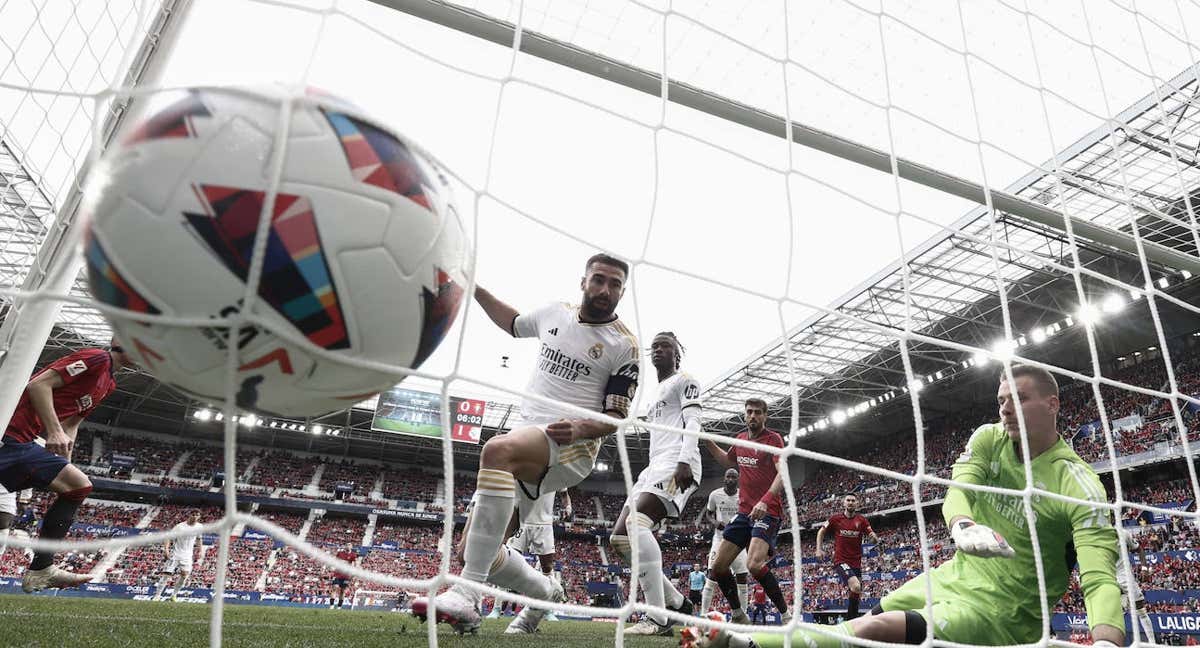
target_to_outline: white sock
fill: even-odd
[[[748,583],[737,582],[737,589],[740,601],[744,609],[748,604]]]
[[[655,608],[665,608],[664,579],[662,572],[662,557],[661,550],[652,532],[653,522],[647,515],[639,512],[633,516],[633,531],[637,533],[637,549],[639,568],[638,579],[643,590],[646,603]],[[652,610],[646,613],[652,620],[660,624],[665,624],[667,620],[666,616],[660,612]]]
[[[472,511],[470,529],[464,541],[464,566],[461,573],[463,578],[477,582],[485,582],[493,565],[497,560],[502,537],[512,514],[515,498],[515,481],[511,472],[480,468],[477,476],[476,503]],[[455,588],[478,603],[481,594],[462,588]]]
[[[1146,608],[1138,608],[1137,615],[1139,621],[1141,633],[1141,641],[1145,643],[1151,643],[1155,642],[1153,625]]]
[[[709,578],[707,578],[702,592],[702,598],[701,609],[697,611],[702,615],[708,611],[711,607],[712,600],[714,596],[717,586],[716,582]]]
[[[662,575],[664,596],[666,606],[672,608],[678,608],[684,602],[684,597],[676,588],[669,577],[664,574]]]
[[[160,598],[162,594],[165,589],[167,581],[165,579],[158,582],[156,591],[155,598]]]
[[[500,550],[500,555],[493,565],[487,580],[496,586],[535,598],[547,600],[554,589],[554,583],[538,570],[528,564],[522,555],[509,547],[503,546]]]

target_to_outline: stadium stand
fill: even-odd
[[[924,567],[907,484],[825,464],[816,464],[795,492],[803,525],[800,554],[806,558],[800,571],[806,610],[837,610],[844,606],[845,589],[837,580],[829,560],[813,561],[815,527],[840,508],[840,496],[855,491],[881,538],[885,553],[868,552],[864,561],[864,599],[871,600],[886,593],[895,583],[878,577],[881,572],[914,573]],[[319,506],[334,499],[332,489],[340,482],[355,482],[352,501],[377,506],[440,510],[441,477],[417,467],[381,466],[273,449],[239,448],[239,472],[260,456],[246,483],[238,483],[238,493],[259,497],[280,496]],[[256,534],[231,539],[229,589],[265,591],[297,601],[315,600],[327,594],[329,573],[318,563]],[[607,523],[597,526],[572,525],[555,540],[569,601],[591,603],[587,583],[612,579],[600,546],[626,498],[621,494],[572,488],[575,521],[596,520],[598,501]],[[101,467],[113,453],[135,455],[140,477],[165,487],[203,493],[221,460],[217,446],[201,446],[127,434],[105,434]],[[1146,592],[1200,588],[1200,564],[1165,552],[1200,550],[1200,529],[1177,516],[1164,522],[1132,507],[1123,516],[1136,534],[1138,553],[1156,556],[1153,569],[1143,564],[1135,570]],[[380,515],[374,526],[370,548],[363,548],[363,567],[390,575],[427,578],[437,574],[442,526]],[[204,522],[222,515],[220,506],[154,502],[138,506],[97,496],[82,507],[71,537],[103,537],[117,527],[135,527],[148,518],[149,530],[168,530],[198,509]],[[1119,457],[1179,445],[1169,404],[1146,396],[1103,388],[1110,417],[1137,416],[1141,420],[1114,431],[1114,445]],[[1176,460],[1174,469],[1122,473],[1123,495],[1128,502],[1196,510],[1191,482]],[[933,474],[949,478],[951,465],[976,425],[994,419],[994,413],[986,408],[930,422],[925,433],[926,468]],[[1063,391],[1064,435],[1085,459],[1104,462],[1108,457],[1108,446],[1092,424],[1097,414],[1090,385],[1068,385]],[[694,525],[706,498],[697,494],[663,541],[664,563],[673,577],[683,574],[689,564],[706,562],[711,531]],[[369,523],[365,513],[330,512],[314,517],[304,539],[330,551],[342,544],[362,545]],[[845,450],[837,455],[910,475],[917,469],[915,435],[903,436]],[[165,556],[161,544],[124,549],[101,578],[109,583],[152,585]],[[935,503],[925,509],[930,565],[936,565],[952,557],[954,549]],[[280,510],[267,506],[255,513],[299,535],[311,515],[305,510]],[[1158,389],[1166,374],[1151,363],[1124,367],[1113,377]],[[796,573],[790,536],[782,537],[774,566],[789,598]],[[216,547],[210,544],[194,575],[193,586],[212,586]],[[93,569],[107,555],[103,552],[65,554],[61,560],[77,571]],[[1179,364],[1179,384],[1190,393],[1200,391],[1195,359],[1187,356]],[[29,559],[10,548],[0,554],[0,575],[19,575]],[[1177,597],[1150,605],[1154,612],[1196,611],[1200,600]],[[461,473],[454,488],[455,511],[462,513],[475,485]],[[1059,612],[1083,613],[1077,582],[1058,605]],[[1200,418],[1185,408],[1184,419],[1190,439],[1200,439]],[[50,498],[39,492],[28,506],[36,518],[43,514]],[[82,434],[76,457],[89,457],[95,434]],[[945,488],[927,483],[921,493],[927,501],[942,497]],[[165,477],[186,451],[191,453],[176,478]],[[320,466],[324,468],[315,491],[306,491]],[[387,503],[369,498],[377,482]]]
[[[307,535],[306,540],[311,543],[318,545],[341,545],[350,544],[356,547],[362,545],[367,519],[360,517],[348,517],[326,515],[314,521]]]

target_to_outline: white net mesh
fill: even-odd
[[[235,7],[144,2],[0,3],[0,278],[7,310],[4,384],[18,386],[37,357],[19,334],[40,326],[29,305],[60,302],[49,346],[70,348],[106,342],[110,331],[75,280],[68,292],[47,281],[55,262],[70,270],[78,186],[128,99],[152,101],[158,89],[277,81],[316,86],[352,100],[422,143],[451,173],[480,283],[519,308],[574,295],[577,266],[596,249],[630,260],[632,282],[619,311],[644,344],[656,330],[673,329],[690,349],[684,367],[706,383],[706,438],[729,443],[746,397],[764,397],[789,442],[781,460],[790,542],[776,567],[793,607],[808,614],[840,598],[812,558],[807,529],[828,517],[845,491],[857,491],[891,537],[906,539],[918,552],[879,553],[867,600],[954,553],[936,508],[950,483],[950,465],[976,425],[995,420],[996,376],[1016,360],[1051,370],[1063,386],[1060,430],[1112,483],[1106,504],[1065,496],[1037,484],[1028,461],[1022,490],[972,484],[968,490],[1020,499],[1023,522],[1034,527],[1034,503],[1044,499],[1139,515],[1182,538],[1196,538],[1188,502],[1200,499],[1192,454],[1198,386],[1196,285],[1200,243],[1193,198],[1200,146],[1194,33],[1200,16],[1193,3],[885,3],[660,3],[482,2],[463,7],[432,2],[246,2]],[[315,543],[334,537],[314,519],[277,519],[238,510],[238,478],[224,483],[224,514],[203,529],[219,537],[212,568],[211,643],[221,644],[225,590],[268,590],[286,572],[337,568],[370,585],[352,596],[367,607],[395,592],[433,593],[458,579],[450,558],[457,500],[474,481],[444,424],[440,552],[418,565],[370,550],[358,567],[339,563]],[[493,329],[473,303],[422,371],[360,363],[437,387],[444,405],[452,389],[520,400],[533,356]],[[646,461],[642,435],[625,433],[649,404],[654,372],[646,357],[634,410],[601,452],[629,491]],[[59,550],[106,549],[117,567],[136,562],[138,547],[187,533],[172,533],[35,544]],[[221,411],[224,471],[254,485],[249,458],[239,455],[235,384],[231,379]],[[195,405],[148,382],[120,406],[131,415],[160,402],[179,411],[185,430]],[[554,604],[561,614],[625,618],[645,610],[633,577],[618,609]],[[1065,635],[1052,613],[1083,611],[1076,585],[1063,603],[1041,599],[1042,641]],[[230,536],[245,528],[261,530],[286,546],[264,550]],[[206,324],[228,330],[269,323],[240,315]],[[1152,463],[1171,479],[1164,484],[1123,470]],[[401,537],[386,521],[370,521],[362,532]],[[317,477],[275,489],[326,491]],[[1040,592],[1054,578],[1034,559]],[[685,562],[704,562],[707,542],[687,555]],[[251,268],[260,268],[266,237],[260,237]],[[718,473],[706,467],[702,499]],[[1183,576],[1163,590],[1185,591]]]

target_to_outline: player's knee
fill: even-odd
[[[765,558],[754,557],[748,561],[749,572],[756,575],[761,573],[766,569],[767,561]]]
[[[89,496],[93,489],[90,480],[85,479],[86,485],[81,487],[65,491],[59,494],[59,497],[65,500],[76,502],[82,502]]]
[[[926,634],[926,626],[924,618],[916,612],[912,611],[883,613],[881,609],[876,613],[877,608],[872,608],[872,613],[866,616],[859,617],[851,621],[854,634],[857,638],[893,643],[919,644],[924,641]]]
[[[480,467],[503,468],[510,466],[514,458],[514,444],[504,435],[493,437],[486,442],[481,450],[480,457]]]

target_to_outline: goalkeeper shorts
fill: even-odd
[[[931,614],[925,609],[926,595],[925,575],[920,575],[911,579],[881,600],[880,607],[885,611],[914,611],[922,615],[928,625],[933,628],[933,634],[936,639],[974,645],[1011,645],[1031,642],[1027,634],[1030,629],[1017,627],[1007,615],[997,613],[995,609],[989,610],[985,596],[972,601],[966,596],[951,593],[939,587],[936,569],[931,575],[933,579],[934,601]],[[1041,627],[1032,629],[1035,641]]]

